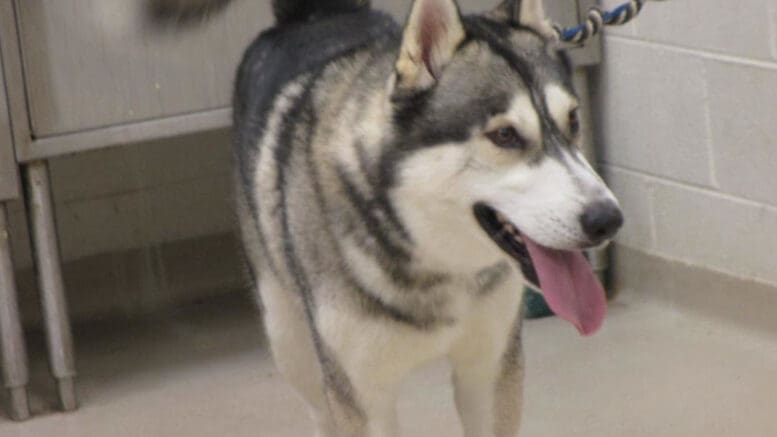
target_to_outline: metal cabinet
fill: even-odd
[[[229,126],[232,79],[243,51],[258,32],[272,22],[268,1],[238,0],[226,11],[209,21],[182,28],[156,23],[148,8],[150,0],[0,0],[0,52],[2,56],[0,110],[0,243],[7,229],[2,200],[20,193],[15,163],[23,165],[25,195],[49,356],[49,364],[56,381],[61,407],[67,411],[77,407],[74,382],[76,372],[48,171],[48,159],[60,155]],[[0,325],[3,329],[2,348],[10,350],[19,343],[18,312],[5,311],[16,306],[9,250],[0,244]],[[3,354],[14,359],[5,364],[7,385],[11,391],[12,416],[26,418],[26,368],[23,353]]]
[[[17,143],[17,154],[20,160],[27,161],[118,144],[225,126],[229,123],[229,107],[235,68],[245,48],[258,32],[271,24],[270,1],[241,0],[208,21],[181,28],[154,22],[147,0],[0,0],[14,3],[14,22],[0,25],[15,25],[24,74],[25,108],[29,118],[30,137]]]
[[[260,29],[270,23],[269,1],[241,1],[212,20],[185,30],[172,32],[151,22],[146,0],[24,0],[17,2],[20,40],[25,68],[32,132],[38,138],[71,132],[225,107],[229,104],[234,71],[244,48]]]

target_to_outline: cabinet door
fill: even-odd
[[[148,7],[150,0],[16,0],[26,84],[33,135],[38,138],[208,110],[229,106],[234,75],[243,51],[252,39],[272,22],[268,0],[237,0],[228,8],[211,19],[182,28],[162,27],[152,21]]]
[[[18,195],[18,183],[17,168],[15,160],[9,116],[2,65],[2,58],[0,55],[0,201],[8,200]]]

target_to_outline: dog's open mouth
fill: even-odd
[[[592,271],[590,266],[580,250],[559,250],[540,245],[524,234],[501,213],[483,203],[479,203],[474,206],[474,214],[481,227],[500,248],[518,262],[526,280],[537,288],[541,289],[547,302],[556,314],[576,326],[581,334],[590,335],[596,332],[602,325],[606,311],[606,299],[604,290]]]
[[[508,221],[502,214],[482,203],[477,203],[474,208],[475,216],[481,226],[486,232],[497,244],[502,250],[518,261],[526,280],[530,282],[536,288],[540,289],[540,283],[534,265],[530,256],[524,239],[517,227]]]

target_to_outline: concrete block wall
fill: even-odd
[[[604,39],[604,64],[595,71],[592,88],[595,99],[601,167],[623,204],[627,219],[618,244],[652,255],[752,281],[777,286],[777,2],[770,0],[669,0],[665,2],[648,2],[638,20],[624,27],[608,29]],[[604,7],[619,5],[622,0],[605,0]]]

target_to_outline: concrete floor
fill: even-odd
[[[718,321],[686,316],[673,308],[621,298],[612,307],[604,331],[590,339],[580,338],[570,326],[555,319],[527,322],[525,332],[527,360],[526,406],[522,436],[564,437],[573,436],[728,436],[777,436],[777,341]],[[78,383],[82,408],[72,415],[56,412],[39,339],[32,342],[34,420],[16,424],[0,416],[0,437],[206,436],[308,436],[312,434],[303,405],[279,378],[262,342],[249,302],[241,298],[212,301],[154,318],[81,326],[76,329],[80,375]],[[446,364],[436,363],[420,371],[407,381],[399,407],[405,436],[460,436]]]

